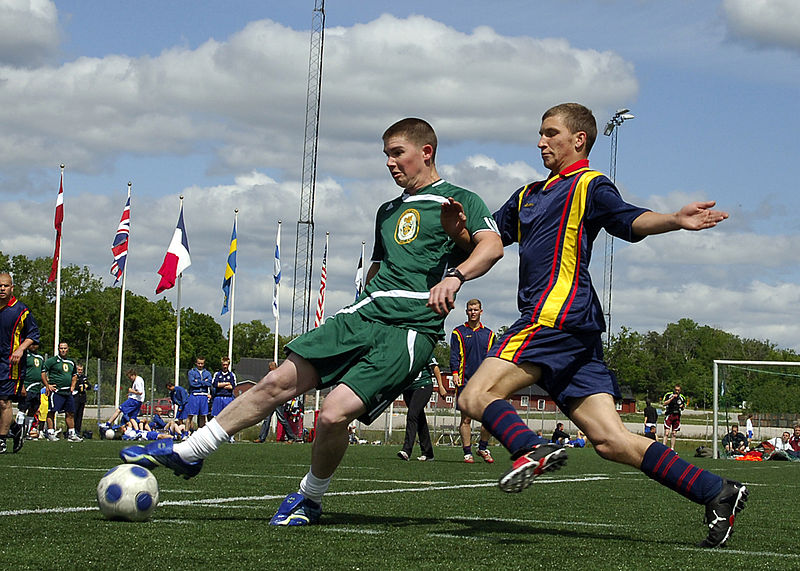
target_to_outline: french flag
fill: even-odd
[[[155,291],[158,294],[167,289],[172,288],[175,284],[178,276],[191,265],[190,255],[187,236],[184,223],[183,210],[182,204],[177,225],[162,265],[158,272],[162,277]]]

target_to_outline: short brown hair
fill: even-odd
[[[465,307],[469,307],[471,305],[478,305],[482,310],[482,304],[480,300],[476,298],[475,298],[468,300]]]
[[[130,377],[133,376],[137,376],[137,372],[135,369],[131,368],[126,372],[126,376]]]
[[[395,123],[385,130],[382,136],[383,141],[395,136],[404,137],[414,144],[419,147],[426,145],[432,145],[432,162],[435,162],[435,158],[438,142],[437,137],[433,128],[427,121],[417,118],[405,118]]]
[[[574,134],[581,131],[586,133],[586,151],[587,157],[597,137],[597,124],[591,110],[584,106],[578,103],[562,103],[547,110],[542,117],[542,121],[551,116],[559,116],[563,118],[565,126]]]

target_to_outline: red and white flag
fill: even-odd
[[[324,320],[324,307],[326,283],[326,275],[327,253],[328,245],[326,236],[326,245],[324,250],[321,274],[321,283],[320,287],[317,307],[315,317],[314,328],[318,327]]]
[[[172,288],[175,284],[178,276],[191,265],[190,255],[187,236],[184,223],[183,212],[183,207],[181,206],[178,222],[164,260],[161,267],[158,272],[162,277],[156,289],[156,295],[167,289]]]
[[[48,278],[48,283],[52,282],[56,280],[61,250],[62,224],[64,215],[63,198],[63,171],[62,169],[59,192],[57,198],[55,213],[54,225],[56,232],[55,248],[54,251],[52,265],[50,274]]]

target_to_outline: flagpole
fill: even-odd
[[[55,313],[54,336],[54,355],[58,355],[58,348],[60,341],[60,310],[61,278],[61,271],[62,267],[61,262],[61,237],[63,237],[63,230],[58,231],[62,234],[58,241],[57,248],[57,255],[58,259],[57,263],[56,286]],[[60,185],[60,190],[63,190],[63,184],[65,164],[60,164],[60,174],[61,178]],[[63,193],[61,197],[63,209]],[[63,220],[62,222],[62,229],[63,227]]]
[[[175,357],[174,383],[177,387],[179,384],[180,353],[181,329],[181,296],[182,272],[177,275],[177,309],[176,332]],[[180,212],[183,212],[183,202],[184,196],[180,194]]]
[[[119,323],[118,344],[116,370],[115,395],[115,408],[119,408],[121,384],[124,329],[126,281],[127,273],[123,267],[121,286],[120,314]],[[128,187],[128,204],[130,200],[132,183],[129,180]],[[128,253],[129,251],[129,239],[128,241]]]
[[[329,232],[326,232],[326,240],[323,259],[323,264],[321,272],[321,282],[318,300],[318,305],[315,317],[315,328],[322,324],[324,319],[324,293],[326,285],[326,279],[327,268],[326,270],[329,239]],[[315,422],[317,416],[316,411],[319,411],[320,391],[318,388],[315,392]],[[316,428],[316,421],[315,423],[315,430]]]
[[[275,266],[274,270],[277,270],[278,274],[274,274],[274,279],[273,312],[275,319],[274,346],[273,361],[278,362],[279,322],[279,301],[280,279],[279,253],[280,249],[281,222],[279,219],[276,241],[276,249]]]
[[[233,338],[234,330],[234,315],[235,293],[235,288],[236,272],[234,271],[231,278],[230,295],[230,318],[229,329],[228,352],[228,358],[232,361]],[[238,209],[234,209],[234,230],[237,226],[238,216]],[[238,248],[238,236],[237,238],[237,250]]]

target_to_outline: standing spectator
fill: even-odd
[[[748,441],[745,435],[740,432],[738,424],[732,424],[730,432],[723,437],[722,443],[727,453],[733,455],[741,455],[746,453]]]
[[[24,432],[26,439],[30,439],[31,428],[36,427],[37,432],[42,431],[42,426],[45,421],[46,414],[44,418],[38,415],[39,410],[42,398],[42,391],[45,387],[44,362],[44,357],[38,354],[39,346],[39,342],[35,341],[28,349],[26,359],[27,363],[25,375],[25,389],[26,393],[25,402],[23,407],[26,412],[25,421]]]
[[[188,392],[184,387],[177,385],[172,381],[168,381],[165,386],[169,392],[169,396],[175,409],[175,419],[181,421],[185,421],[187,418],[186,406],[189,401],[189,396]]]
[[[298,438],[287,418],[286,413],[286,402],[282,405],[277,407],[274,412],[277,422],[282,426],[285,434],[289,442],[297,442]],[[259,437],[252,442],[262,443],[267,440],[271,424],[272,412],[262,421]],[[277,370],[277,364],[274,360],[269,363],[269,371]]]
[[[196,428],[204,426],[209,412],[209,407],[208,407],[212,382],[212,375],[205,367],[205,358],[199,355],[195,360],[195,367],[188,371],[189,397],[189,401],[186,408],[188,417],[187,424],[187,430],[192,431]],[[196,415],[197,421],[196,426],[194,419]]]
[[[680,431],[681,423],[681,416],[688,399],[681,394],[681,386],[676,384],[673,391],[665,394],[662,401],[665,408],[665,416],[664,427],[665,431],[662,444],[666,445],[669,438],[671,437],[671,442],[670,447],[674,450],[675,446],[676,434]]]
[[[653,440],[657,440],[657,426],[658,412],[652,405],[650,398],[646,398],[646,406],[643,412],[645,421],[644,424],[644,435]]]
[[[131,385],[127,392],[127,398],[115,411],[108,421],[101,428],[107,429],[111,427],[116,419],[121,415],[124,423],[130,420],[136,421],[141,410],[141,406],[145,399],[145,384],[143,378],[137,374],[136,369],[130,369],[125,373],[131,382]]]
[[[430,363],[423,369],[409,388],[403,392],[403,398],[407,406],[407,412],[404,445],[397,455],[404,460],[408,461],[418,434],[421,454],[417,459],[421,461],[434,461],[434,454],[425,410],[433,391],[433,383],[436,382],[438,393],[443,397],[447,395],[443,382],[438,362],[433,356]]]
[[[47,416],[47,438],[51,441],[57,441],[55,426],[55,414],[62,411],[65,415],[65,421],[68,431],[67,439],[72,442],[81,442],[82,438],[75,433],[74,420],[75,405],[73,394],[77,380],[75,362],[67,358],[69,347],[66,342],[60,342],[58,346],[58,354],[46,360],[44,365],[47,389],[50,395],[50,404]]]
[[[212,404],[212,416],[217,416],[234,398],[233,390],[236,384],[236,375],[230,370],[230,359],[226,356],[221,359],[221,369],[213,374],[212,385],[214,392],[214,398]]]
[[[754,433],[754,428],[752,420],[754,414],[748,414],[746,420],[746,428],[745,432],[748,442],[748,446],[753,439]]]
[[[13,421],[11,398],[18,400],[22,396],[26,365],[25,352],[34,342],[39,342],[39,331],[36,323],[28,308],[13,296],[13,276],[3,271],[0,275],[0,454],[6,453],[7,447],[6,439],[13,438],[12,450],[16,453],[21,449],[24,442],[23,427]]]
[[[482,304],[479,299],[470,299],[466,305],[467,322],[455,328],[451,335],[450,346],[450,364],[453,380],[457,387],[456,406],[461,412],[461,419],[459,429],[463,447],[464,459],[465,463],[474,463],[471,446],[471,426],[472,418],[458,407],[458,397],[466,386],[470,378],[481,364],[494,340],[494,332],[481,324]],[[487,463],[495,462],[487,448],[490,432],[481,424],[478,454]]]
[[[90,387],[88,377],[85,373],[83,365],[79,364],[76,367],[76,377],[77,379],[73,396],[75,403],[75,432],[80,435],[82,430],[82,423],[87,397],[87,391]]]
[[[558,422],[551,438],[551,442],[557,444],[562,445],[570,439],[569,434],[564,431],[563,428],[564,426],[562,422]]]

